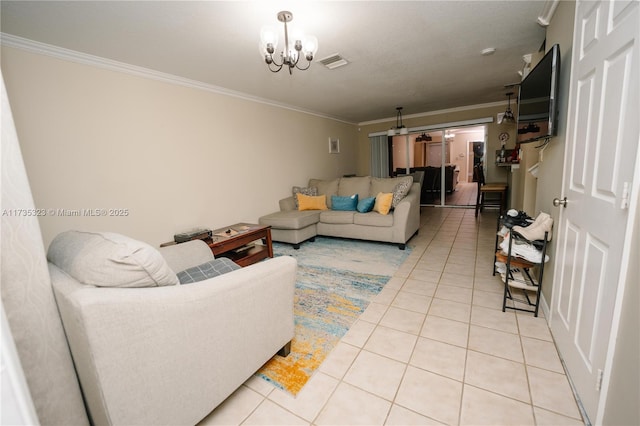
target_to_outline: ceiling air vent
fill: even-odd
[[[326,66],[328,69],[334,69],[348,64],[348,61],[346,60],[338,54],[334,54],[327,57],[321,60],[319,60],[319,62]]]

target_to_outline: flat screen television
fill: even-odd
[[[520,84],[518,103],[517,130],[517,143],[526,143],[548,138],[557,135],[558,119],[558,101],[560,73],[560,52],[559,45],[555,44]]]

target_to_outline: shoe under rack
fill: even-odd
[[[496,264],[500,262],[506,265],[505,271],[500,274],[504,283],[503,306],[502,311],[510,309],[533,313],[537,317],[538,315],[545,261],[547,242],[547,232],[545,232],[543,245],[541,251],[542,255],[540,263],[535,263],[512,254],[513,234],[509,239],[508,249],[506,253],[500,248],[500,243],[503,237],[500,233],[502,226],[502,222],[504,218],[501,215],[498,220],[495,244],[493,274],[494,275],[498,272]],[[516,301],[531,307],[530,309],[518,307]],[[523,298],[513,296],[516,291],[522,294]],[[507,300],[511,300],[514,306],[507,306]],[[516,232],[512,230],[508,231],[518,235]]]

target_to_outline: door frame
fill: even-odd
[[[611,382],[619,330],[623,311],[623,302],[628,283],[634,278],[631,272],[632,258],[634,246],[638,244],[638,238],[640,222],[640,149],[636,149],[635,162],[632,169],[628,201],[628,212],[619,264],[619,271],[610,319],[607,345],[601,372],[602,378],[593,418],[586,417],[596,424],[603,424],[604,418]],[[555,311],[559,296],[562,268],[557,266],[554,271],[552,292],[547,314],[549,326],[552,331],[556,322],[563,321]],[[567,119],[570,126],[575,124],[575,108],[573,102],[576,67],[576,58],[578,45],[574,42],[571,68],[569,112]],[[568,174],[572,159],[568,141],[565,147],[564,170],[560,198],[565,197]],[[560,231],[553,251],[560,257],[565,241]],[[580,1],[576,6],[574,31],[578,31],[580,7]],[[562,225],[566,222],[564,209],[560,206],[558,225]],[[568,378],[570,365],[566,364]],[[575,389],[578,399],[580,389]],[[562,359],[563,355],[558,346],[559,353]],[[596,87],[595,90],[602,90],[602,87]],[[586,411],[581,414],[586,415]],[[637,57],[633,60],[638,61]]]

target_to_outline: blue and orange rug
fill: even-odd
[[[377,295],[410,253],[410,247],[403,251],[398,249],[397,245],[335,238],[317,237],[315,242],[304,243],[298,251],[286,244],[274,243],[275,256],[290,255],[298,260],[298,269],[294,299],[295,331],[291,352],[286,358],[275,356],[259,370],[256,374],[279,388],[296,395],[306,383],[360,314],[366,309],[373,297]]]

